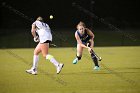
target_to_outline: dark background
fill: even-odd
[[[73,7],[72,8],[72,3],[74,3],[74,2],[85,8],[89,10],[94,12],[96,15],[105,19],[110,20],[116,22],[117,25],[129,25],[129,27],[139,27],[140,25],[140,18],[139,8],[140,8],[138,0],[94,0],[95,1],[92,0],[4,0],[0,3],[2,4],[5,3],[11,6],[29,17],[35,19],[38,15],[42,16],[48,20],[50,14],[54,15],[54,19],[53,22],[56,27],[61,27],[63,28],[68,27],[72,28],[71,27],[75,26],[76,22],[82,20],[87,22],[90,21],[90,17],[83,13],[77,9]],[[8,9],[1,7],[1,24],[2,22],[1,28],[10,27],[23,28],[27,28],[31,23],[27,20],[23,19],[18,15],[14,13]],[[93,1],[92,11],[91,9],[91,2]],[[122,24],[117,24],[117,22],[120,23]],[[14,25],[12,24],[15,23]]]
[[[115,34],[119,34],[119,39],[120,40],[116,39],[117,41],[121,40],[119,44],[115,44],[116,45],[140,45],[139,40],[140,15],[139,12],[140,7],[139,4],[139,0],[2,0],[1,2],[0,13],[1,17],[0,18],[0,37],[1,35],[0,41],[5,42],[4,40],[10,40],[5,38],[10,36],[7,36],[16,33],[16,34],[23,33],[26,37],[26,34],[29,42],[31,37],[27,35],[29,34],[30,35],[30,30],[32,22],[30,19],[31,19],[35,20],[37,16],[42,16],[44,19],[50,26],[54,31],[53,34],[55,34],[55,37],[63,37],[58,34],[64,35],[63,34],[65,33],[66,35],[69,34],[73,35],[75,30],[77,30],[75,28],[76,24],[80,21],[84,21],[87,25],[87,27],[92,28],[93,28],[95,32],[98,37],[97,38],[110,34],[114,33]],[[73,3],[75,3],[86,9],[90,11],[96,15],[100,18],[102,18],[106,21],[110,23],[121,30],[123,32],[121,33],[115,32],[104,24],[98,21],[97,19],[93,18],[85,13],[84,13],[71,5],[73,5]],[[131,40],[131,44],[128,43],[124,44],[125,38],[130,38],[128,37],[124,37],[126,32],[132,36],[134,36],[133,40]],[[102,46],[110,45],[114,45],[114,44],[110,44],[108,43],[100,44],[104,42],[102,40],[98,39],[97,45]],[[63,41],[63,42],[67,40],[67,36],[66,39],[62,40],[62,39],[53,40],[55,40],[55,43],[59,41],[60,44],[61,40]],[[50,20],[48,15],[53,15],[54,19]],[[24,47],[32,47],[32,44],[28,45]],[[72,40],[75,40],[73,36],[71,36]],[[66,44],[66,46],[72,46],[72,44],[70,45]],[[111,32],[105,32],[109,30]],[[107,38],[105,36],[103,40]],[[2,45],[1,43],[1,47],[5,47]],[[17,47],[21,47],[20,44]],[[108,40],[112,38],[111,36]],[[16,47],[16,46],[10,46],[12,47]],[[15,40],[12,41],[16,42]]]

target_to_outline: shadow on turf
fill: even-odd
[[[118,70],[120,70],[120,69],[116,70],[108,67],[102,63],[101,64],[101,65],[105,70],[114,75],[117,77],[118,77],[123,80],[125,81],[133,86],[137,86],[139,84],[137,82],[132,79],[131,79],[128,77],[124,76],[124,73],[138,73],[140,72],[136,72],[130,71],[132,72],[125,72],[127,71],[123,72],[119,72]],[[125,67],[124,69],[126,69]],[[121,70],[121,71],[122,71],[123,70]]]
[[[69,73],[64,73],[64,72],[60,75],[76,75],[89,74],[87,75],[92,74],[94,75],[95,74],[100,74],[98,75],[103,74],[114,74],[106,71],[94,71],[90,72],[86,71],[88,72],[81,72]],[[130,72],[126,71],[120,71],[122,72],[118,71],[116,72],[121,74],[124,73],[140,73],[140,72],[136,71],[138,72],[134,71],[128,71]],[[52,73],[52,75],[53,75],[53,74]]]
[[[81,72],[69,73],[63,73],[60,75],[76,75],[89,74],[87,75],[92,74],[110,74],[112,73],[98,71],[88,72],[89,71],[85,72]]]
[[[133,67],[129,68],[131,67],[125,67],[127,68],[114,68],[114,70],[129,70],[127,69],[133,70],[131,69],[135,70],[139,70],[140,68],[135,67],[137,68]]]
[[[60,78],[56,76],[58,75],[54,75],[53,73],[53,75],[47,72],[46,72],[43,70],[39,68],[37,69],[41,72],[39,73],[43,73],[43,74],[48,76],[48,77],[52,79],[58,83],[64,86],[67,86],[67,82],[64,81]],[[31,66],[32,63],[29,62],[17,54],[15,53],[11,50],[5,50],[8,54],[12,56],[21,61],[27,65]]]

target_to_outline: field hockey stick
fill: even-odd
[[[54,47],[57,47],[57,45],[53,43],[49,44]]]
[[[102,59],[102,58],[97,55],[93,50],[94,49],[91,49],[91,53],[93,53],[100,62]],[[87,47],[89,47],[89,43],[87,43]]]

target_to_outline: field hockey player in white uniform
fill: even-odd
[[[64,65],[65,64],[60,63],[57,61],[56,60],[52,55],[48,54],[49,46],[50,42],[51,44],[52,38],[51,30],[49,26],[49,25],[43,22],[43,18],[42,17],[38,17],[36,21],[32,24],[32,27],[31,32],[34,38],[35,43],[36,42],[39,42],[34,51],[33,61],[33,65],[32,65],[31,69],[25,71],[28,73],[36,75],[37,73],[37,67],[39,59],[39,53],[43,52],[42,53],[43,57],[48,60],[52,63],[53,63],[56,68],[56,72],[58,75],[61,71]]]

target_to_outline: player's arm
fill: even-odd
[[[86,28],[88,35],[90,35],[91,39],[90,38],[91,46],[90,46],[93,50],[94,42],[94,37],[95,37],[93,33],[90,29]]]
[[[38,36],[36,34],[36,27],[33,23],[32,25],[31,31],[33,38],[34,36],[34,41],[37,42],[39,42],[40,41]]]
[[[90,47],[88,47],[81,43],[83,42],[81,40],[77,33],[76,31],[75,33],[75,37],[77,41],[78,44],[80,44],[80,46],[88,49]]]
[[[31,32],[33,37],[36,37],[36,27],[33,23],[32,25]]]

